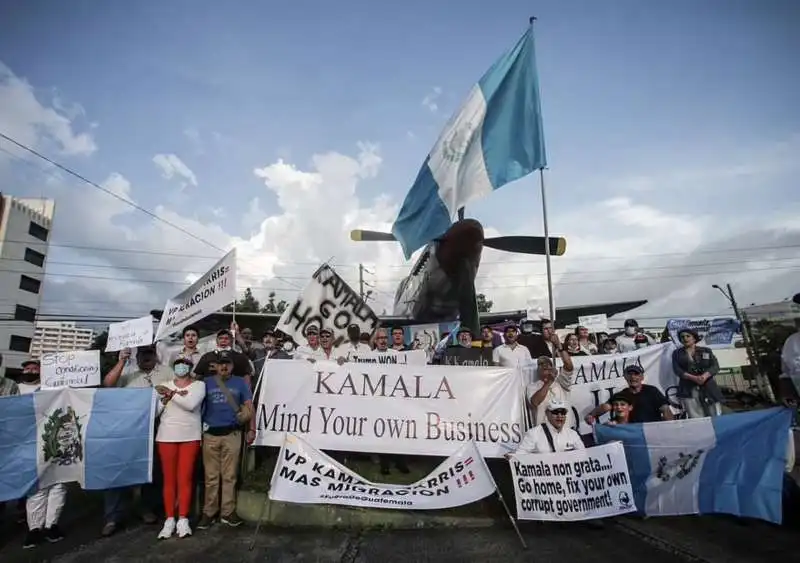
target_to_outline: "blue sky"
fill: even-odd
[[[276,197],[252,171],[281,159],[307,171],[314,154],[334,151],[355,157],[360,141],[378,144],[382,161],[378,175],[359,180],[357,194],[364,206],[383,193],[399,204],[446,119],[489,65],[523,33],[529,15],[537,15],[536,44],[550,169],[547,174],[553,231],[582,238],[601,236],[613,216],[600,202],[628,197],[631,213],[657,211],[665,216],[710,215],[723,224],[760,220],[798,210],[799,199],[790,156],[800,144],[800,75],[795,68],[800,46],[800,4],[791,0],[675,2],[612,1],[504,2],[502,6],[476,2],[368,2],[224,3],[207,1],[54,3],[35,0],[0,5],[0,61],[33,87],[41,104],[79,104],[83,111],[70,117],[73,130],[90,133],[98,149],[92,155],[60,158],[98,182],[116,172],[130,181],[135,199],[149,209],[162,205],[203,222],[218,221],[228,234],[247,238],[252,232],[241,220],[255,196],[265,217],[282,213]],[[542,228],[536,180],[527,177],[467,210],[498,230],[538,234]],[[177,155],[194,172],[199,184],[179,191],[151,162],[158,153]],[[648,237],[642,253],[659,253],[665,241]],[[705,241],[732,234],[724,230],[701,233]],[[421,102],[435,90],[436,112]],[[35,195],[43,188],[35,183],[19,186]],[[609,235],[607,246],[627,248],[628,241],[619,244]],[[135,215],[119,221],[136,226]]]

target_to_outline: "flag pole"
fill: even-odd
[[[546,190],[544,178],[544,168],[539,168],[539,182],[542,201],[542,211],[544,234],[545,251],[547,284],[548,288],[549,314],[549,320],[555,324],[555,311],[553,295],[552,274],[551,266],[550,243],[546,198]],[[529,24],[532,28],[537,19],[534,15],[529,18]]]

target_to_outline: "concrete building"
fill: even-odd
[[[0,372],[13,377],[21,372],[21,362],[28,358],[34,334],[34,327],[40,303],[50,237],[56,202],[45,199],[17,198],[0,193],[0,353],[4,357]]]
[[[800,305],[794,303],[790,297],[785,300],[778,302],[759,305],[754,305],[743,308],[743,312],[751,323],[755,323],[761,320],[765,320],[789,325],[793,324],[795,318],[800,317]]]
[[[85,350],[90,348],[94,337],[94,329],[79,327],[73,322],[40,321],[36,323],[30,353],[34,358],[40,358],[45,354],[77,350]]]

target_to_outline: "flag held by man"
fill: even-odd
[[[406,197],[392,230],[408,258],[416,250],[444,233],[457,215],[458,209],[470,202],[483,197],[509,183],[546,166],[545,149],[532,26],[510,50],[497,60],[472,89],[461,107],[446,125],[422,166],[414,183]]]

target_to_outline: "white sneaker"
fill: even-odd
[[[184,538],[192,535],[192,531],[187,518],[180,518],[177,523],[177,533],[179,538]]]
[[[176,525],[174,518],[169,518],[165,520],[162,530],[158,533],[158,539],[169,539],[173,535],[175,531]]]

